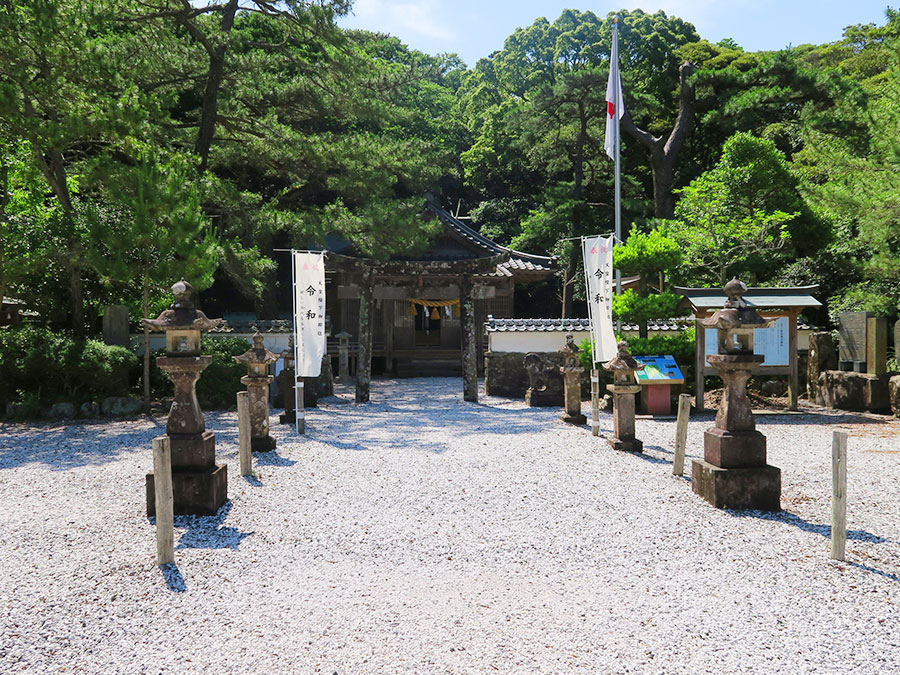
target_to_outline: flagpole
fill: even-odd
[[[615,154],[614,165],[615,163],[614,175],[615,211],[615,243],[622,243],[621,213],[620,144],[620,134],[619,111],[624,102],[618,99],[615,103],[614,126]],[[618,16],[614,16],[613,21],[613,52],[618,58]],[[621,296],[621,272],[617,266],[615,270],[616,280],[616,294]],[[616,321],[616,331],[621,334],[621,319]],[[618,87],[616,97],[622,88]]]

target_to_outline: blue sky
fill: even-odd
[[[748,51],[769,50],[807,43],[819,44],[840,39],[844,26],[862,23],[884,24],[885,0],[857,0],[853,3],[828,0],[673,0],[634,2],[629,1],[580,3],[571,1],[536,0],[354,0],[354,14],[339,21],[343,26],[390,33],[415,49],[428,53],[455,52],[471,67],[481,58],[502,47],[506,37],[518,27],[530,25],[536,18],[543,16],[552,22],[566,8],[592,11],[601,16],[615,10],[640,8],[649,13],[661,9],[671,16],[677,16],[693,24],[702,38],[715,42],[730,36]]]

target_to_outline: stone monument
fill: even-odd
[[[822,331],[814,333],[809,336],[809,345],[807,367],[807,388],[809,401],[818,405],[823,405],[823,399],[819,387],[819,377],[821,373],[837,369],[837,355],[831,333]]]
[[[608,440],[609,444],[616,450],[636,452],[642,452],[642,441],[636,438],[635,425],[635,395],[642,390],[635,377],[635,371],[645,368],[630,355],[627,342],[621,340],[618,344],[618,354],[603,366],[605,370],[612,372],[613,376],[613,384],[607,386],[607,390],[611,392],[613,397],[614,437]]]
[[[174,398],[166,424],[166,435],[170,441],[174,513],[184,515],[214,515],[227,499],[227,466],[215,464],[215,435],[205,429],[205,422],[196,395],[196,385],[201,373],[212,361],[212,357],[200,355],[201,333],[218,325],[222,319],[210,319],[194,307],[193,298],[194,288],[183,279],[171,287],[176,302],[156,319],[143,319],[142,323],[152,331],[164,331],[166,335],[166,355],[157,358],[157,365],[168,374],[174,385]],[[154,477],[152,473],[146,476],[147,511],[149,516],[155,515]]]
[[[342,382],[346,382],[350,379],[349,366],[349,339],[352,335],[345,331],[340,331],[335,337],[339,338],[338,357],[339,362],[338,373],[338,381]]]
[[[276,440],[269,434],[269,384],[274,380],[273,376],[268,374],[268,366],[277,361],[278,356],[265,348],[262,335],[257,331],[253,337],[253,347],[243,354],[233,358],[239,363],[246,363],[248,368],[248,375],[241,378],[241,382],[246,385],[249,393],[250,424],[251,432],[251,450],[256,452],[273,450],[276,446]]]
[[[566,345],[559,350],[562,358],[562,365],[559,369],[563,375],[564,381],[565,413],[561,418],[565,423],[580,425],[586,424],[587,418],[581,411],[581,374],[584,370],[579,361],[580,348],[574,342],[574,335],[570,333],[566,335]]]
[[[284,362],[284,366],[278,377],[278,386],[283,398],[284,404],[284,412],[279,417],[279,423],[284,424],[293,424],[296,420],[296,398],[295,379],[294,356],[294,337],[292,333],[289,339],[288,347],[280,354]]]
[[[748,287],[742,282],[733,278],[724,288],[727,298],[723,308],[715,312],[712,317],[701,321],[704,326],[718,329],[718,353],[707,357],[708,362],[718,370],[726,388],[717,414],[715,427],[704,433],[704,460],[693,461],[692,480],[693,491],[718,508],[780,511],[781,470],[766,463],[766,437],[757,430],[746,390],[746,384],[754,369],[764,360],[764,356],[753,354],[754,329],[766,327],[770,323],[744,302],[743,295]]]
[[[529,385],[525,393],[525,403],[531,407],[555,407],[564,404],[564,397],[560,386],[561,378],[553,369],[553,365],[549,364],[541,354],[531,352],[525,355],[523,359],[523,365],[528,379]]]

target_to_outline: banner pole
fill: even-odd
[[[616,100],[615,105],[614,123],[615,135],[615,167],[614,182],[615,204],[615,243],[622,242],[621,213],[621,188],[620,165],[620,114],[623,104],[623,100]],[[616,68],[618,68],[618,15],[613,20],[613,49],[616,56]],[[621,281],[621,272],[617,266],[615,270],[616,278],[616,294],[620,296],[622,292]],[[621,335],[621,320],[616,320],[616,331]],[[620,86],[615,89],[617,98],[621,90]]]
[[[300,362],[298,359],[299,355],[300,337],[298,333],[297,317],[296,256],[296,251],[291,250],[292,292],[294,343],[294,381],[291,385],[294,387],[295,415],[295,433],[300,434],[299,414],[298,394],[303,395],[299,391],[298,382],[299,378],[298,373]],[[299,402],[302,403],[302,398]]]

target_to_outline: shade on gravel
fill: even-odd
[[[235,413],[207,414],[208,427],[216,432],[218,458],[228,464],[230,500],[216,517],[176,517],[176,567],[156,567],[154,527],[144,514],[144,474],[151,468],[151,438],[164,430],[162,418],[56,426],[0,424],[0,673],[483,673],[896,673],[900,667],[900,425],[895,419],[822,412],[758,418],[759,429],[768,436],[770,462],[783,469],[783,514],[717,511],[691,493],[690,479],[670,475],[675,421],[637,420],[646,455],[618,454],[583,428],[563,424],[559,410],[527,409],[521,401],[485,397],[479,404],[463,403],[460,379],[375,381],[370,405],[354,405],[332,398],[309,412],[306,437],[273,423],[278,450],[256,456],[257,480],[239,477]],[[849,430],[848,563],[829,560],[831,432]],[[713,419],[706,415],[690,421],[687,459],[702,455],[702,433]],[[602,415],[602,433],[611,433],[611,415]]]

